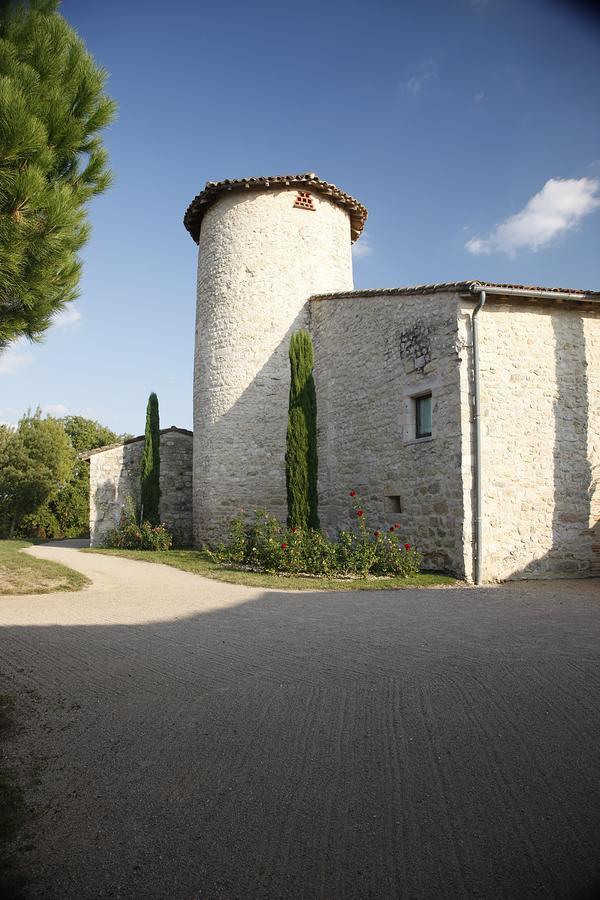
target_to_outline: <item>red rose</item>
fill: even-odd
[[[410,551],[411,547],[410,543],[406,543],[405,545],[405,549],[406,551]]]
[[[392,532],[394,531],[394,526],[393,526],[389,528],[389,531]]]
[[[374,531],[374,537],[377,538],[380,536],[380,531]]]
[[[399,523],[395,523],[394,528],[396,529],[400,528],[400,524]]]
[[[356,496],[356,492],[357,491],[353,490],[349,492],[351,497],[355,497]]]
[[[283,550],[287,549],[288,545],[285,542],[281,544],[281,549]]]
[[[365,512],[361,509],[358,509],[357,511],[357,515],[360,517],[362,517],[364,513]]]

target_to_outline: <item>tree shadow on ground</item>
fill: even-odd
[[[100,611],[77,607],[81,624],[61,626],[51,608],[40,607],[42,625],[7,625],[0,635],[0,664],[24,689],[40,693],[37,713],[19,739],[46,761],[42,783],[27,800],[35,810],[30,897],[92,898],[112,896],[155,898],[330,898],[586,897],[597,887],[600,839],[600,700],[597,598],[590,581],[557,585],[512,585],[476,590],[427,590],[363,595],[259,592],[247,603],[248,590],[228,586],[230,600],[202,613],[185,614],[174,594],[172,615],[157,615],[139,599],[140,622],[104,624],[118,597]]]

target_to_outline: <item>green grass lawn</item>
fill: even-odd
[[[31,594],[41,594],[59,591],[77,591],[91,582],[85,576],[61,564],[32,557],[18,551],[32,544],[27,542],[14,540],[0,540],[0,595]]]
[[[457,583],[455,579],[449,576],[432,573],[424,573],[412,578],[385,577],[343,578],[267,574],[249,571],[220,563],[203,550],[142,551],[93,548],[81,552],[106,554],[155,563],[160,563],[219,581],[259,588],[272,588],[282,590],[322,590],[333,591],[356,590],[375,590],[453,585]]]

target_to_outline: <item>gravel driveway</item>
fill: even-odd
[[[40,776],[26,795],[32,812],[29,897],[62,900],[109,898],[336,900],[503,898],[593,898],[600,880],[600,583],[596,580],[513,584],[498,587],[362,593],[286,593],[222,584],[165,567],[45,546],[34,553],[75,567],[93,579],[93,586],[79,593],[0,599],[0,666],[29,721],[8,748]]]

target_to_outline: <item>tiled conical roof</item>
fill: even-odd
[[[207,182],[203,191],[196,196],[189,206],[184,217],[184,225],[196,243],[198,244],[202,219],[206,211],[222,194],[229,191],[262,190],[271,188],[292,187],[307,188],[328,197],[349,212],[351,227],[351,241],[356,241],[362,232],[367,216],[367,209],[355,199],[333,184],[321,180],[313,172],[293,175],[285,175],[226,180],[218,182]]]

